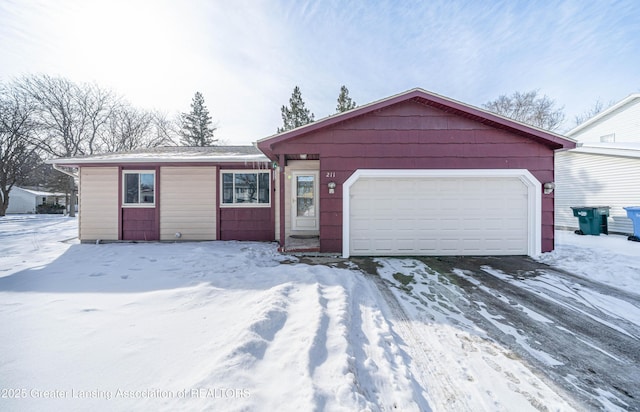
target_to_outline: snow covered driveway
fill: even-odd
[[[477,379],[492,379],[496,384],[505,378],[515,391],[530,394],[532,399],[545,403],[535,394],[535,389],[524,384],[530,379],[505,365],[504,358],[517,356],[524,359],[549,381],[560,386],[586,408],[597,410],[640,410],[640,298],[636,290],[629,292],[554,269],[524,257],[442,257],[411,259],[376,259],[377,270],[410,317],[424,322],[413,327],[439,337],[440,343],[426,342],[429,352],[443,358],[454,352],[451,348],[457,346],[459,354],[450,364],[449,373],[460,377],[457,382],[470,386],[462,391],[470,394]],[[633,276],[627,276],[622,269],[618,276],[625,285]],[[456,328],[457,343],[446,331],[450,328]],[[435,372],[436,383],[427,381],[428,388],[436,387],[439,371]],[[599,269],[594,262],[590,262],[594,270]],[[468,369],[475,362],[475,371]]]

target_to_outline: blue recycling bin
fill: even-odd
[[[628,240],[640,242],[640,206],[633,206],[631,207],[624,207],[627,213],[628,218],[632,220],[634,229],[633,235],[628,237]]]

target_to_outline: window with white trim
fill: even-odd
[[[155,171],[123,171],[123,206],[155,206]]]
[[[270,172],[242,171],[221,171],[222,189],[222,205],[225,206],[270,206]]]

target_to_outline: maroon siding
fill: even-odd
[[[342,248],[342,183],[357,169],[527,169],[542,183],[553,181],[554,171],[554,151],[550,146],[516,132],[492,127],[476,121],[410,100],[294,138],[272,145],[273,154],[302,153],[320,154],[320,202],[321,206],[320,227],[321,252],[340,252]],[[543,195],[542,214],[542,251],[553,251],[553,195]],[[338,184],[335,194],[329,195],[326,186],[329,181],[334,181]],[[335,178],[326,178],[327,172],[335,172]]]
[[[275,231],[272,207],[254,208],[235,208],[219,207],[220,221],[220,240],[268,241],[273,241],[275,238]]]
[[[159,240],[159,234],[155,208],[122,208],[122,240],[137,240],[150,241]]]

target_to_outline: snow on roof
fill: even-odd
[[[12,190],[14,189],[18,189],[37,196],[67,196],[63,193],[57,192],[51,192],[41,191],[23,188],[22,187],[14,186]]]
[[[591,154],[605,155],[627,157],[636,158],[640,158],[640,143],[630,142],[632,143],[587,143],[581,144],[569,152],[573,152]]]
[[[570,137],[582,130],[590,126],[599,121],[603,118],[616,111],[639,98],[640,100],[640,93],[631,94],[624,99],[605,110],[599,113],[593,117],[587,120],[566,133],[566,136]]]
[[[200,147],[170,146],[141,149],[131,151],[107,153],[88,156],[80,156],[68,158],[48,159],[48,163],[63,165],[93,164],[100,163],[153,163],[176,162],[180,163],[199,162],[267,162],[268,158],[254,146],[222,146]]]

